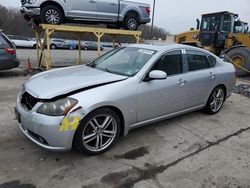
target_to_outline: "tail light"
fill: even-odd
[[[150,14],[150,7],[146,7],[146,11],[149,16]]]
[[[4,49],[8,54],[12,55],[16,53],[16,50],[11,48],[4,48]]]

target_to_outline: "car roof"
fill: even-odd
[[[165,51],[173,49],[186,49],[195,50],[203,52],[206,51],[200,48],[195,47],[187,45],[171,43],[158,43],[156,44],[133,44],[127,45],[130,47],[143,48],[151,50],[155,50],[161,52],[161,51]]]

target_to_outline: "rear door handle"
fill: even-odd
[[[88,1],[91,3],[96,3],[96,1],[92,0]]]
[[[116,3],[112,2],[111,5],[118,5]]]

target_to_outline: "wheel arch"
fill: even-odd
[[[128,10],[124,15],[124,19],[123,19],[124,21],[127,16],[131,16],[132,15],[137,17],[140,24],[141,21],[141,17],[138,11],[133,9],[134,10]]]
[[[99,109],[106,108],[104,109],[109,109],[117,113],[117,115],[118,115],[121,122],[121,128],[119,136],[122,137],[125,135],[125,123],[124,116],[122,112],[118,107],[111,105],[103,105],[105,106],[100,106],[93,109],[86,114],[87,115],[94,111],[98,110]]]
[[[44,2],[40,5],[40,7],[41,9],[45,7],[46,6],[50,5],[54,5],[55,6],[61,10],[63,14],[63,18],[65,19],[65,13],[63,8],[62,5],[61,5],[58,3],[54,1],[46,1]]]

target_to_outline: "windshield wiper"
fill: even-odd
[[[97,67],[96,66],[96,65],[94,61],[92,62],[91,62],[85,65],[93,68]]]
[[[112,70],[108,69],[110,68],[105,68],[105,71],[111,73],[120,75],[125,76],[129,76],[123,73]]]

